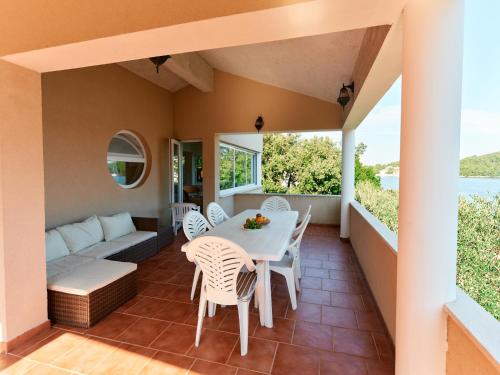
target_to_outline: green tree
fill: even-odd
[[[379,187],[381,186],[380,179],[376,174],[375,168],[371,166],[363,165],[361,161],[361,157],[366,151],[367,147],[364,143],[360,143],[356,148],[355,155],[355,185],[362,181],[367,181],[376,186]]]
[[[273,134],[264,136],[264,145],[262,157],[262,164],[263,188],[264,192],[277,193],[304,194],[341,194],[341,152],[340,145],[333,141],[328,137],[315,137],[308,139],[302,139],[296,134]],[[376,175],[373,167],[364,166],[359,159],[366,150],[366,145],[361,144],[357,147],[356,154],[355,175],[356,183],[367,180],[380,187],[380,180]]]
[[[264,144],[262,156],[262,183],[264,192],[285,193],[296,183],[298,177],[295,153],[296,147],[299,142],[299,136],[295,134],[266,134],[264,137]]]

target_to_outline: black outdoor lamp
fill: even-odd
[[[260,115],[256,118],[255,125],[254,125],[258,132],[259,133],[261,129],[262,129],[264,125],[264,121],[262,116]]]
[[[164,56],[160,56],[150,57],[149,60],[155,65],[157,73],[159,73],[159,67],[165,63],[171,56],[169,55],[162,55]]]
[[[348,90],[349,88],[353,94],[354,92],[354,82],[350,83],[352,84],[346,86],[344,83],[342,87],[340,90],[339,95],[337,99],[337,102],[342,106],[343,110],[347,104],[350,100],[350,96]]]

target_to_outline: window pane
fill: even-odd
[[[254,177],[253,179],[254,174],[253,172],[254,164],[253,160],[254,160],[253,154],[247,153],[247,159],[246,172],[246,176],[247,184],[253,184],[254,182]]]
[[[236,150],[235,163],[235,180],[236,184],[235,185],[236,187],[243,186],[247,184],[246,177],[246,158],[247,152],[238,150]]]
[[[220,190],[230,189],[234,187],[233,162],[234,149],[224,146],[220,146],[220,172],[219,170],[220,178]]]

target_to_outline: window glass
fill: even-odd
[[[257,153],[224,144],[221,144],[219,149],[220,155],[220,167],[219,171],[220,181],[220,191],[231,189],[248,185],[255,184],[256,178],[256,157]]]
[[[120,131],[112,137],[108,147],[107,156],[107,163],[108,171],[116,183],[122,187],[127,188],[132,188],[137,186],[141,183],[145,176],[146,166],[146,153],[143,144],[136,135],[128,131]]]
[[[220,190],[224,190],[229,189],[234,187],[234,170],[233,166],[234,160],[234,149],[224,146],[220,146],[220,172],[219,170],[220,177]]]

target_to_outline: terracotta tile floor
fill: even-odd
[[[250,316],[249,351],[246,357],[239,356],[238,314],[234,307],[218,308],[215,317],[205,319],[200,348],[193,347],[197,319],[196,299],[192,304],[189,295],[194,267],[179,249],[185,238],[180,234],[174,244],[163,250],[155,257],[139,265],[139,295],[89,330],[73,329],[56,325],[10,354],[0,356],[0,373],[11,374],[179,374],[256,375],[264,373],[280,374],[349,375],[386,375],[394,373],[394,355],[391,343],[354,257],[351,246],[339,241],[338,228],[310,225],[304,237],[302,251],[303,276],[297,311],[291,309],[285,282],[279,275],[272,275],[274,328],[270,329],[260,326],[257,311],[252,309]]]

